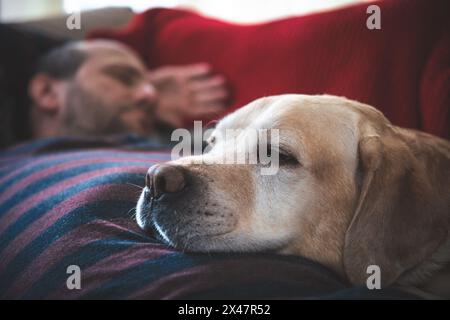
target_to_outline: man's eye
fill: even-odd
[[[129,68],[125,67],[121,67],[113,66],[111,67],[105,68],[104,72],[109,76],[118,81],[122,84],[126,86],[133,86],[136,82],[142,78],[142,75],[136,70]]]
[[[118,80],[125,85],[130,86],[134,84],[136,82],[137,78],[135,75],[127,73],[119,73],[115,75],[117,80]]]

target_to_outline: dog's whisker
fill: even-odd
[[[188,245],[190,238],[188,234],[187,238],[184,243],[183,249],[181,250],[183,254],[184,252],[185,254],[186,248]]]
[[[139,186],[139,185],[127,182],[125,183],[128,185],[133,186],[140,189],[141,190],[145,188],[143,186]]]
[[[132,219],[135,220],[136,220],[137,207],[134,207],[129,210],[128,211],[126,214],[127,216],[131,214],[129,213],[132,213],[131,216]]]
[[[186,249],[189,244],[190,241],[194,236],[195,238],[195,234],[188,234],[188,236],[185,242],[184,247],[182,251],[184,254],[186,251]]]

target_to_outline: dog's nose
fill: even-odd
[[[151,167],[148,171],[146,177],[146,185],[151,191],[153,196],[157,198],[165,193],[174,193],[180,191],[184,188],[186,183],[184,175],[182,170],[177,166],[161,164],[158,164]]]

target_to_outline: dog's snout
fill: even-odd
[[[153,196],[157,198],[163,194],[168,193],[174,193],[180,191],[185,187],[186,183],[185,177],[183,171],[179,167],[171,165],[162,164],[158,164],[151,167],[148,171],[146,177],[146,185],[151,191]]]

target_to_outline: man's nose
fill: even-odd
[[[172,165],[162,164],[156,164],[149,169],[146,176],[146,185],[150,190],[152,195],[157,198],[163,194],[168,193],[174,193],[182,190],[186,186],[186,182],[184,174],[181,168]]]
[[[147,105],[154,105],[157,99],[157,93],[156,88],[151,84],[146,82],[141,84],[136,88],[135,97],[136,101],[138,104]]]

